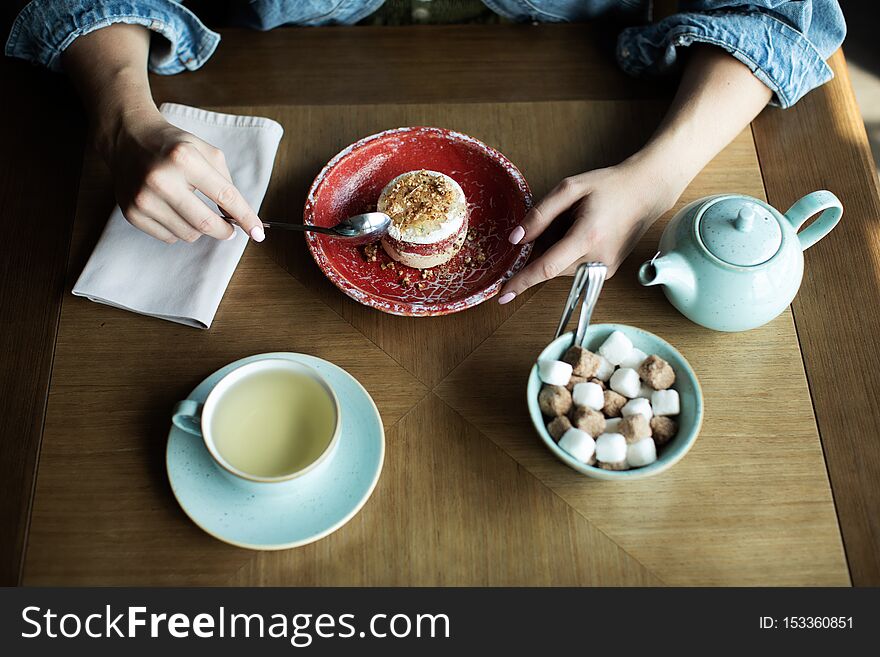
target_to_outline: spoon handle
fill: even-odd
[[[607,274],[607,268],[602,262],[590,262],[581,264],[577,269],[555,337],[562,335],[579,301],[583,296],[577,328],[574,334],[572,345],[582,345],[591,316],[596,304]]]
[[[263,226],[267,228],[290,230],[301,232],[316,232],[331,235],[336,235],[336,231],[332,228],[317,226],[283,222],[263,222]]]
[[[607,266],[600,262],[590,262],[585,265],[588,272],[588,279],[574,340],[574,344],[582,346],[589,323],[607,274]]]
[[[284,222],[262,222],[262,226],[266,228],[282,229],[300,232],[316,232],[331,235],[337,235],[335,229],[324,227]],[[233,225],[237,225],[235,221],[226,212],[221,209],[221,217]]]

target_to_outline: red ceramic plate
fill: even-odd
[[[494,296],[504,282],[525,264],[531,249],[531,244],[511,245],[506,238],[531,206],[531,194],[525,179],[516,167],[499,152],[471,137],[444,129],[424,127],[409,127],[385,131],[362,139],[336,155],[323,169],[312,184],[304,210],[304,223],[331,227],[347,216],[375,210],[381,190],[394,177],[408,171],[423,169],[435,170],[450,176],[460,184],[467,198],[469,211],[469,236],[461,250],[449,263],[432,269],[430,277],[424,277],[420,271],[397,264],[391,269],[390,259],[379,246],[375,262],[365,255],[364,247],[356,247],[313,233],[307,233],[308,245],[314,258],[327,277],[346,294],[359,302],[388,313],[407,316],[433,316],[454,313],[478,304]]]

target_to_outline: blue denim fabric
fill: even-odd
[[[792,106],[806,93],[831,79],[834,75],[825,61],[843,42],[847,29],[837,0],[698,0],[681,3],[683,11],[651,25],[623,30],[618,38],[617,59],[623,70],[630,74],[663,73],[677,63],[679,49],[699,42],[721,47],[743,63],[774,92],[774,103],[784,107]]]
[[[786,108],[833,76],[824,60],[842,43],[846,28],[837,0],[687,0],[680,2],[680,12],[658,22],[624,29],[618,37],[617,58],[622,69],[632,75],[663,73],[677,65],[680,49],[699,42],[721,47],[748,66],[753,73],[774,92],[774,102]],[[118,21],[143,25],[164,36],[166,41],[152,45],[149,69],[165,75],[199,67],[212,55],[220,36],[206,28],[192,12],[173,0],[94,0],[86,3],[69,0],[32,0],[17,17],[6,44],[6,55],[29,60],[59,70],[60,53],[77,37]],[[284,24],[319,25],[355,23],[377,9],[385,0],[250,0],[247,23],[258,29],[269,29]],[[519,21],[581,21],[611,14],[639,21],[648,17],[650,0],[483,0],[486,5],[507,18]]]
[[[19,14],[13,24],[5,49],[5,54],[46,66],[59,72],[61,54],[78,37],[115,23],[124,23],[142,25],[163,36],[165,41],[154,41],[150,54],[150,71],[162,74],[171,74],[199,68],[212,55],[221,37],[206,28],[193,13],[178,3],[167,0],[133,0],[126,2],[115,0],[84,2],[72,0],[32,0]]]
[[[249,27],[262,30],[269,30],[282,25],[289,24],[309,26],[354,24],[375,11],[384,4],[384,0],[299,0],[295,2],[288,0],[249,0],[247,14],[243,22]]]

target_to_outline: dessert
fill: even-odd
[[[404,265],[418,269],[425,269],[445,264],[460,250],[467,236],[468,228],[467,202],[463,191],[456,181],[444,174],[435,171],[422,170],[404,173],[390,181],[382,191],[377,206],[378,211],[388,214],[392,221],[388,232],[380,242],[388,256]]]
[[[539,394],[539,405],[543,413],[548,416],[553,417],[566,414],[572,409],[572,399],[571,395],[565,387],[549,384],[544,386]]]
[[[544,384],[539,396],[539,405],[546,418],[548,432],[560,447],[580,462],[606,470],[625,470],[649,465],[657,460],[659,451],[678,433],[678,423],[672,418],[680,413],[681,400],[678,391],[671,387],[675,382],[675,372],[669,363],[656,354],[648,355],[639,349],[620,331],[613,331],[595,353],[577,345],[569,348],[560,360],[545,360],[538,363],[539,377]]]
[[[656,416],[650,420],[650,427],[652,431],[654,440],[658,446],[664,446],[677,432],[677,424],[672,418],[665,416]]]
[[[569,428],[559,440],[559,445],[566,451],[580,461],[589,465],[595,464],[595,452],[596,444],[592,436],[581,430],[574,428]]]
[[[594,437],[600,435],[605,429],[606,421],[602,413],[586,407],[578,406],[573,406],[571,412],[571,421],[573,426],[586,432]]]
[[[642,415],[638,414],[624,417],[618,425],[618,433],[622,434],[628,443],[633,443],[644,438],[651,437],[652,433],[649,421]]]
[[[556,417],[547,425],[548,431],[553,438],[558,442],[565,433],[567,431],[572,428],[569,418],[565,415],[561,415]]]
[[[572,394],[573,403],[580,406],[585,406],[597,411],[601,411],[604,406],[604,392],[600,385],[590,382],[575,384]]]
[[[675,374],[673,368],[663,359],[655,355],[651,355],[642,363],[638,369],[638,375],[645,383],[654,389],[659,390],[663,390],[668,388],[675,382]]]
[[[599,357],[581,346],[572,346],[565,353],[562,360],[572,365],[574,374],[588,379],[594,377],[600,365]]]
[[[627,398],[612,390],[606,390],[604,393],[604,404],[602,409],[607,418],[620,417],[622,408],[627,402]]]

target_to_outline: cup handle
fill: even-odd
[[[800,199],[784,214],[796,231],[811,217],[820,212],[822,213],[813,223],[797,235],[803,251],[813,245],[829,233],[838,224],[843,212],[843,208],[839,199],[832,192],[825,190],[821,190],[806,195]]]
[[[201,415],[203,404],[193,400],[187,399],[176,404],[174,408],[172,419],[173,424],[180,429],[190,434],[201,437]]]

